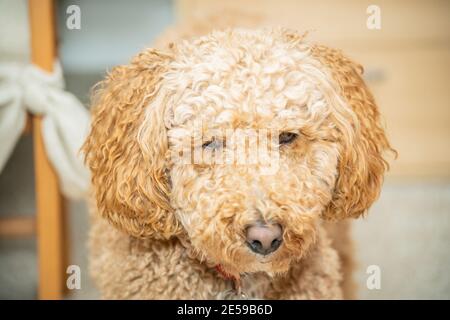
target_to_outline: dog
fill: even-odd
[[[229,29],[172,44],[165,50],[147,49],[136,56],[129,65],[115,67],[98,86],[93,97],[91,130],[82,149],[92,176],[92,225],[90,233],[90,270],[104,299],[214,299],[237,298],[288,299],[339,299],[352,297],[351,271],[352,258],[348,219],[363,216],[379,195],[385,171],[389,168],[384,154],[392,150],[380,122],[380,114],[373,97],[362,78],[363,68],[335,49],[308,43],[299,32],[283,29]],[[265,141],[269,156],[250,163],[239,159],[251,154],[251,147]],[[228,162],[230,153],[237,157]],[[203,155],[193,160],[195,153]]]

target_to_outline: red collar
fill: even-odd
[[[226,272],[221,264],[219,264],[215,266],[216,271],[226,280],[230,280],[235,281],[236,279],[236,277]]]
[[[240,276],[236,277],[226,272],[221,264],[219,264],[215,266],[216,271],[226,280],[230,280],[233,282],[233,286],[236,293],[236,294],[240,296],[241,295],[245,296],[246,295],[242,293],[242,286]]]

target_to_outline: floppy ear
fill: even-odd
[[[130,65],[115,67],[98,86],[93,97],[93,119],[90,133],[82,149],[86,156],[85,160],[91,171],[93,188],[99,213],[117,227],[136,237],[152,237],[166,239],[180,232],[180,226],[171,209],[168,198],[169,186],[165,175],[166,167],[165,155],[168,149],[166,131],[163,121],[164,106],[153,103],[159,91],[162,74],[171,58],[154,50],[147,50],[134,58]],[[150,126],[144,129],[151,148],[143,148],[138,138],[142,126]]]
[[[334,220],[349,217],[358,217],[363,214],[379,196],[384,174],[389,167],[388,163],[383,157],[384,151],[394,151],[390,146],[380,122],[380,114],[372,95],[361,77],[363,70],[361,66],[356,64],[342,55],[340,51],[321,46],[314,46],[311,51],[312,55],[324,65],[329,71],[337,85],[340,95],[352,115],[346,122],[338,124],[341,128],[341,148],[338,167],[338,175],[332,200],[324,213],[324,218]]]

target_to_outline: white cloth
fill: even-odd
[[[89,129],[90,117],[86,109],[74,95],[64,90],[64,82],[60,63],[55,63],[54,72],[51,74],[31,64],[9,63],[0,63],[0,172],[2,171],[16,144],[22,133],[25,124],[27,111],[35,115],[43,115],[42,133],[46,152],[51,163],[56,170],[63,193],[67,196],[73,198],[80,198],[87,194],[89,183],[89,173],[84,164],[79,150],[84,141]]]

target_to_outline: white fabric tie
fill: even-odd
[[[64,83],[61,66],[57,61],[54,67],[54,72],[50,74],[31,64],[7,63],[0,64],[0,172],[2,171],[15,146],[21,135],[25,125],[27,111],[35,115],[43,115],[42,134],[47,155],[58,175],[62,191],[66,196],[77,199],[86,195],[89,185],[89,173],[83,162],[82,157],[79,151],[88,133],[90,120],[89,112],[74,95],[64,90]]]

